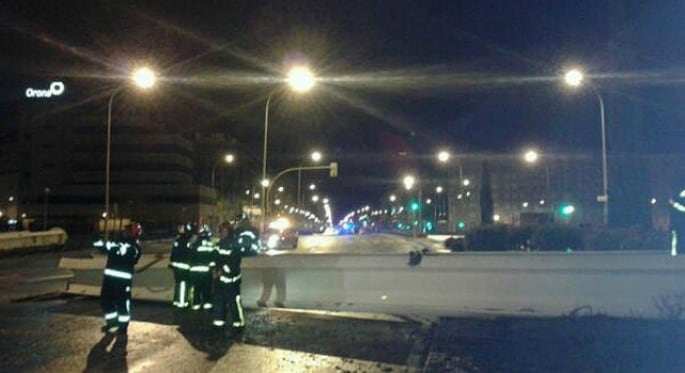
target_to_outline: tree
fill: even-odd
[[[485,225],[494,224],[494,204],[492,196],[492,189],[491,178],[487,163],[483,162],[481,178],[480,196],[481,224]]]

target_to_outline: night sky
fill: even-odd
[[[340,178],[330,185],[340,210],[376,201],[399,183],[399,173],[404,165],[420,166],[444,145],[461,154],[514,153],[531,144],[549,153],[600,152],[598,100],[589,88],[573,92],[563,86],[558,77],[570,66],[583,67],[606,100],[609,152],[616,154],[684,153],[684,114],[685,2],[673,0],[648,1],[403,1],[45,1],[3,1],[0,5],[2,32],[2,125],[13,119],[27,83],[61,78],[79,88],[79,100],[97,100],[117,83],[129,68],[142,60],[163,72],[164,81],[151,105],[172,120],[183,121],[198,131],[218,131],[234,135],[253,158],[260,159],[264,104],[269,93],[274,92],[270,117],[270,169],[292,166],[299,155],[316,146],[340,163]],[[282,72],[295,63],[307,63],[319,76],[322,82],[305,96],[297,97],[283,89]],[[79,111],[78,104],[67,110]]]

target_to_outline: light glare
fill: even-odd
[[[145,67],[146,68],[141,68],[134,71],[132,75],[132,79],[137,86],[143,89],[148,89],[154,86],[156,80],[156,76],[154,72],[149,68]]]
[[[299,93],[303,93],[308,91],[314,86],[315,82],[315,77],[309,69],[305,67],[295,67],[289,71],[287,81],[290,87],[295,91]]]
[[[584,76],[582,72],[578,69],[571,69],[565,74],[564,79],[566,83],[570,86],[575,87],[580,86],[584,78]]]
[[[537,161],[539,157],[539,153],[533,150],[528,150],[524,155],[524,160],[529,163],[533,163]]]

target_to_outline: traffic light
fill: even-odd
[[[465,222],[461,221],[460,220],[457,224],[457,228],[460,230],[461,230],[465,229],[466,225]]]
[[[572,215],[575,211],[575,207],[571,204],[562,204],[559,211],[562,216],[568,217]]]
[[[410,202],[409,209],[413,212],[415,212],[419,210],[419,205],[418,201],[413,200]]]

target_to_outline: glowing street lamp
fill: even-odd
[[[540,153],[533,149],[529,149],[523,153],[522,159],[527,163],[532,164],[537,163],[540,159]],[[545,178],[546,186],[545,197],[547,200],[551,200],[550,179],[550,175],[551,171],[548,162],[545,162]],[[550,210],[552,207],[550,204]],[[544,202],[540,204],[541,206]]]
[[[608,187],[607,161],[605,117],[604,101],[599,91],[594,84],[589,84],[590,88],[594,91],[599,101],[601,134],[602,150],[602,195],[597,196],[597,201],[603,203],[603,221],[605,226],[608,225],[609,204]],[[567,85],[575,88],[581,86],[584,80],[584,76],[581,70],[577,69],[571,69],[565,73],[564,80]]]
[[[306,67],[299,66],[291,69],[287,75],[286,81],[290,89],[298,93],[304,93],[310,90],[315,85],[316,79],[313,73]],[[273,94],[273,90],[267,98],[265,107],[264,128],[263,154],[262,165],[262,180],[266,180],[267,151],[268,147],[268,121],[269,105]],[[262,202],[262,219],[261,230],[264,231],[266,218],[265,216],[266,210],[266,202],[265,198]],[[265,193],[265,189],[268,185],[262,184],[263,188],[262,193]]]
[[[403,178],[403,183],[405,187],[405,189],[410,190],[411,190],[416,181],[414,177],[410,175],[408,175]]]
[[[144,67],[138,69],[134,71],[131,77],[132,79],[139,88],[146,89],[152,88],[156,82],[156,75],[150,68]]]
[[[109,221],[110,215],[109,211],[110,189],[110,170],[111,148],[111,133],[112,111],[112,106],[114,97],[119,91],[123,89],[123,85],[112,91],[108,104],[107,129],[106,159],[105,182],[105,197],[104,230],[104,235],[105,243],[108,239],[109,233]],[[134,84],[137,87],[142,90],[150,90],[155,84],[157,79],[154,71],[147,67],[143,67],[135,70],[130,74],[130,79]]]
[[[567,85],[574,87],[580,86],[582,83],[584,78],[584,74],[578,69],[573,68],[575,69],[573,69],[568,70],[564,76],[564,80]]]
[[[223,157],[224,164],[228,165],[232,165],[235,161],[235,157],[236,156],[231,153],[226,153]],[[215,181],[216,171],[217,168],[220,163],[219,161],[216,161],[212,169],[211,180],[213,189],[216,189],[216,185]]]
[[[307,92],[312,89],[315,84],[316,79],[313,73],[306,67],[299,66],[293,68],[288,72],[287,81],[288,84],[292,90],[299,93],[303,93]]]
[[[302,168],[302,164],[301,163],[298,167],[297,188],[297,205],[299,206],[301,203],[302,194],[301,191]],[[312,151],[310,155],[310,159],[315,163],[317,163],[321,161],[323,157],[322,153],[320,151],[314,150],[316,151]]]
[[[535,163],[539,158],[539,154],[537,151],[533,150],[529,150],[525,152],[523,156],[524,161],[528,163]]]

